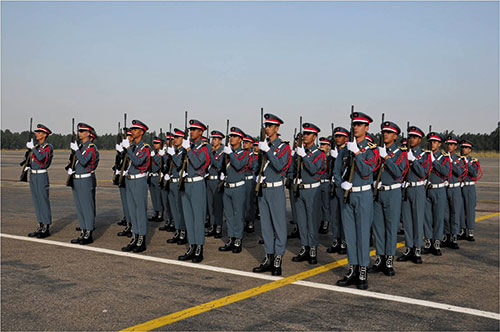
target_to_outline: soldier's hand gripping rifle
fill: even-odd
[[[121,167],[119,176],[118,180],[118,184],[121,188],[122,187],[125,185],[125,178],[124,174],[128,165],[128,156],[126,150],[124,150],[124,155],[123,155]],[[123,130],[125,139],[127,139],[126,125],[127,115],[128,114],[124,113],[124,126]]]
[[[31,159],[32,151],[31,149],[27,149],[25,153],[25,155],[24,160],[19,165],[23,168],[22,169],[20,177],[20,181],[25,182],[29,181],[28,180],[28,173],[31,163]],[[29,140],[30,142],[33,138],[32,121],[34,119],[30,118],[30,123]]]
[[[180,191],[184,191],[184,182],[185,174],[188,163],[187,150],[184,153],[182,163],[182,167],[179,174],[179,179],[178,186]],[[185,111],[185,123],[184,140],[186,140],[188,136],[188,123],[187,121],[188,113],[189,112]]]
[[[373,194],[374,200],[378,200],[378,195],[379,191],[378,188],[381,178],[382,173],[384,169],[385,163],[382,162],[380,167],[378,171],[375,183],[375,187],[373,190]],[[383,146],[384,142],[384,134],[382,128],[383,128],[384,120],[384,113],[382,113],[382,118],[380,135],[379,142],[379,147]]]
[[[348,174],[349,174],[348,181],[350,183],[352,183],[354,172],[355,165],[354,164],[354,155],[352,152],[350,153]],[[353,121],[354,105],[352,105],[351,108],[351,120],[349,137],[349,141],[352,141],[354,136],[354,126]],[[348,202],[350,190],[345,190],[344,195],[344,202],[346,203]]]
[[[302,163],[302,157],[298,155],[297,156],[296,163],[296,167],[295,172],[296,170],[293,186],[293,192],[295,196],[299,196],[299,189],[301,177]],[[299,127],[300,133],[299,131],[298,147],[303,148],[303,141],[302,120],[302,116],[300,116],[299,121]]]
[[[262,151],[259,148],[259,166],[260,164],[255,190],[257,195],[260,196],[262,195],[262,188],[261,184],[264,170],[266,162],[267,162],[267,157],[266,152]],[[266,137],[266,133],[265,129],[263,112],[263,108],[261,108],[261,121],[260,138],[260,142],[261,142],[265,141]]]
[[[407,201],[407,189],[409,185],[408,184],[407,182],[408,174],[411,172],[408,170],[405,175],[404,179],[403,180],[404,187],[403,188],[403,200],[406,201]],[[411,150],[410,149],[409,138],[409,129],[410,125],[408,120],[407,125],[407,129],[406,134],[407,134],[406,138],[407,144],[407,151]],[[404,141],[404,138],[403,139]]]
[[[67,176],[66,182],[66,186],[73,187],[73,184],[76,160],[76,152],[72,150],[71,150],[69,158],[69,163],[66,167],[66,170],[71,169],[72,173]],[[72,133],[71,142],[75,142],[76,140],[75,127],[75,121],[73,117],[72,119]]]
[[[160,165],[159,172],[158,181],[160,188],[163,188],[163,178],[164,162],[163,157],[164,156],[160,155]],[[164,146],[163,142],[162,133],[162,128],[160,128],[159,138],[161,142],[160,143],[160,150],[163,150],[163,146]]]
[[[114,166],[112,168],[114,172],[113,174],[113,178],[112,182],[114,185],[118,185],[119,177],[119,172],[121,160],[121,153],[118,151],[116,151],[115,162]],[[120,122],[118,122],[118,130],[117,137],[116,141],[118,145],[123,141],[123,137]]]
[[[295,150],[297,146],[297,128],[294,128],[293,141],[293,146],[292,151],[296,151]],[[293,181],[287,175],[285,182],[285,187],[288,189],[292,189],[292,183]],[[293,175],[292,176],[293,178]]]
[[[173,156],[171,156],[170,155],[169,160],[165,173],[168,174],[169,178],[170,179],[172,171],[173,163]],[[170,134],[168,140],[168,145],[167,149],[171,147],[172,133],[172,125],[170,122],[169,127],[169,132]],[[169,191],[170,187],[169,186],[169,182],[170,180],[167,180],[163,179],[163,188],[168,191]]]
[[[336,149],[336,143],[334,135],[334,123],[331,123],[331,135],[330,140],[331,152],[334,148],[335,147]],[[332,156],[331,158],[330,165],[330,174],[329,172],[330,179],[332,178],[334,173],[334,168],[335,160]],[[332,181],[330,188],[330,196],[332,199],[335,195],[335,185]]]
[[[227,177],[226,171],[227,173],[228,154],[224,154],[224,159],[222,165],[221,164],[221,169],[219,173],[219,178],[220,182],[218,184],[218,191],[220,192],[223,190],[225,181],[221,179],[220,178],[223,173],[225,177],[226,175]],[[227,119],[226,127],[225,146],[228,146],[229,142],[229,119]]]
[[[427,181],[425,187],[427,197],[428,195],[430,186],[431,186],[430,176],[431,172],[429,172],[429,174],[425,181]],[[431,142],[428,137],[427,142],[427,152],[431,154],[433,153],[432,150],[432,142]],[[429,134],[432,130],[432,125],[429,125]],[[431,161],[431,166],[430,166],[432,169],[432,158]]]

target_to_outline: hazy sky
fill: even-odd
[[[20,2],[2,2],[2,129],[27,130],[30,115],[60,134],[71,130],[71,117],[93,125],[99,134],[116,132],[117,123],[127,111],[129,120],[138,117],[156,131],[172,122],[174,126],[183,127],[184,110],[188,110],[191,118],[196,118],[224,132],[227,117],[235,125],[254,135],[258,132],[261,107],[284,118],[283,134],[288,138],[298,124],[299,115],[321,127],[325,135],[330,134],[330,122],[348,127],[350,104],[376,119],[370,131],[379,131],[381,112],[405,129],[407,120],[426,130],[430,122],[435,130],[453,129],[457,132],[490,132],[496,128],[499,117],[499,66],[499,2],[232,2],[203,3],[199,2]]]

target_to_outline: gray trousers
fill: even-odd
[[[331,212],[330,223],[334,239],[338,239],[345,240],[345,237],[342,224],[343,216],[344,197],[343,199],[344,191],[340,188],[335,187],[335,193],[334,197],[330,198],[330,210]],[[330,184],[333,185],[335,184]]]
[[[226,218],[228,233],[228,237],[234,237],[242,240],[243,235],[244,223],[244,218],[246,195],[246,189],[244,184],[243,186],[232,188],[225,187],[223,195],[224,209],[224,214]]]
[[[149,188],[153,209],[156,212],[161,212],[163,211],[163,207],[161,195],[161,190],[160,185],[158,181],[158,176],[153,176],[155,177],[151,177]]]
[[[188,241],[190,245],[203,245],[205,242],[205,225],[207,205],[206,204],[206,185],[204,180],[194,182],[186,182],[184,191],[180,193],[187,234]]]
[[[465,212],[464,214],[465,224],[465,228],[473,230],[475,227],[475,210],[477,199],[476,189],[475,185],[471,185],[462,187],[462,192],[464,204],[464,208]]]
[[[36,216],[38,224],[46,224],[50,225],[52,221],[51,211],[49,197],[49,180],[48,173],[44,173],[36,174],[30,173],[30,188]]]
[[[176,183],[171,181],[167,184],[169,185],[168,198],[170,209],[175,226],[176,230],[186,230],[186,227],[183,215],[182,203],[181,201],[180,194],[177,181]]]
[[[391,190],[379,191],[378,196],[378,200],[374,201],[374,218],[373,226],[376,250],[377,255],[385,255],[394,256],[396,253],[397,235],[401,213],[401,188],[397,188]]]
[[[245,221],[254,221],[255,219],[256,207],[256,198],[255,189],[256,183],[254,179],[253,178],[249,180],[245,180],[245,215]]]
[[[330,203],[330,186],[329,182],[322,182],[320,186],[321,211],[320,220],[330,222],[331,220]],[[318,227],[319,229],[319,224]]]
[[[407,200],[402,202],[403,227],[404,227],[406,247],[410,248],[414,247],[418,248],[422,247],[424,222],[425,218],[426,202],[425,185],[407,188]]]
[[[460,187],[455,187],[453,188],[447,188],[446,193],[447,203],[445,203],[444,226],[444,234],[459,234],[460,230],[460,221],[463,210],[463,201],[462,192]]]
[[[148,221],[147,216],[148,194],[147,195],[148,190],[147,177],[135,179],[126,179],[127,198],[128,206],[131,218],[132,230],[133,233],[139,235],[147,235],[147,223]]]
[[[351,192],[349,195],[349,202],[343,205],[343,218],[342,223],[344,231],[347,247],[348,262],[353,265],[368,266],[370,262],[369,251],[370,253],[370,231],[373,218],[373,194],[371,189],[363,192]]]
[[[299,189],[299,196],[295,199],[297,219],[298,226],[300,235],[300,239],[302,246],[318,247],[319,242],[319,235],[318,233],[322,215],[321,206],[321,187],[305,189]]]
[[[258,201],[261,218],[261,230],[264,243],[264,247],[266,254],[285,255],[287,236],[286,213],[286,206],[285,195],[283,186],[280,187],[262,188],[262,196],[258,197]]]
[[[82,230],[86,230],[93,231],[95,227],[95,217],[96,213],[95,198],[95,190],[96,182],[95,175],[91,175],[91,177],[86,178],[74,179],[73,186],[73,194],[78,218],[80,227]]]
[[[442,240],[443,236],[444,222],[445,205],[447,204],[446,199],[446,194],[444,186],[443,188],[435,188],[433,189],[429,188],[427,197],[426,202],[425,217],[424,230],[424,234],[426,239]]]
[[[218,225],[223,226],[223,192],[218,192],[218,185],[220,181],[216,179],[209,180],[208,179],[206,183],[207,191],[207,199],[208,211],[211,225]]]
[[[121,187],[119,188],[120,192],[120,195],[122,206],[123,211],[124,215],[126,218],[128,223],[131,223],[131,218],[130,213],[128,207],[127,196],[127,192],[126,187]]]
[[[292,214],[292,218],[291,223],[293,224],[297,224],[296,204],[296,198],[293,189],[293,184],[291,188],[292,189],[288,189],[289,193],[289,198],[291,209]]]
[[[163,218],[167,220],[169,220],[173,219],[170,207],[168,200],[168,195],[167,191],[162,189],[161,192],[161,197],[163,209]]]

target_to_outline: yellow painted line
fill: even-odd
[[[347,258],[327,264],[287,277],[268,283],[234,294],[208,302],[167,315],[130,327],[126,328],[120,331],[149,331],[202,313],[261,294],[284,286],[319,274],[348,264]],[[397,244],[397,248],[404,246],[404,241]],[[370,256],[375,255],[375,250],[371,250]]]
[[[475,222],[476,221],[477,222],[487,219],[500,215],[500,212],[496,212],[496,213],[489,214],[481,217],[476,218]]]

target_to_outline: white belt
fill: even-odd
[[[203,180],[204,178],[200,176],[195,176],[197,177],[186,177],[185,180],[187,183],[196,182]]]
[[[465,186],[475,185],[475,182],[473,181],[465,181],[467,182],[463,182]]]
[[[409,187],[415,187],[424,185],[425,182],[423,181],[419,181],[417,182],[411,182],[407,183],[409,184]]]
[[[94,173],[87,173],[83,174],[74,174],[74,178],[77,179],[85,178],[92,177],[90,176]]]
[[[384,191],[396,189],[401,187],[401,183],[395,183],[397,184],[387,185],[382,185],[379,190]]]
[[[441,188],[445,187],[446,185],[445,183],[442,183],[438,184],[431,184],[431,187],[432,189]]]
[[[272,182],[274,183],[268,182],[264,182],[263,185],[264,183],[264,188],[266,188],[279,187],[283,185],[283,181],[279,181],[275,182]]]
[[[155,177],[159,175],[158,173],[150,173],[150,177],[151,176]]]
[[[38,174],[47,173],[47,169],[35,170],[32,169],[31,172],[33,174]]]
[[[226,183],[225,186],[231,188],[239,187],[245,184],[245,182],[243,181],[238,181],[240,182],[232,183]]]
[[[372,186],[368,184],[368,185],[353,187],[351,188],[351,192],[360,192],[369,190],[373,187]]]
[[[461,183],[459,182],[455,183],[451,183],[447,186],[450,188],[460,187],[461,185]]]
[[[321,179],[320,182],[323,183],[330,182],[330,179]]]
[[[175,183],[179,182],[179,178],[172,178],[169,180],[173,183]]]
[[[136,179],[145,177],[148,174],[144,173],[139,173],[141,174],[132,175],[128,174],[130,175],[127,175],[127,179]]]
[[[321,183],[319,182],[315,182],[317,183],[307,184],[300,184],[299,187],[301,189],[310,189],[314,188],[319,187]]]
[[[252,175],[251,176],[247,176],[246,175],[245,180],[253,180],[254,178],[254,176]]]
[[[207,178],[210,180],[216,180],[220,178],[216,175],[211,175]]]

